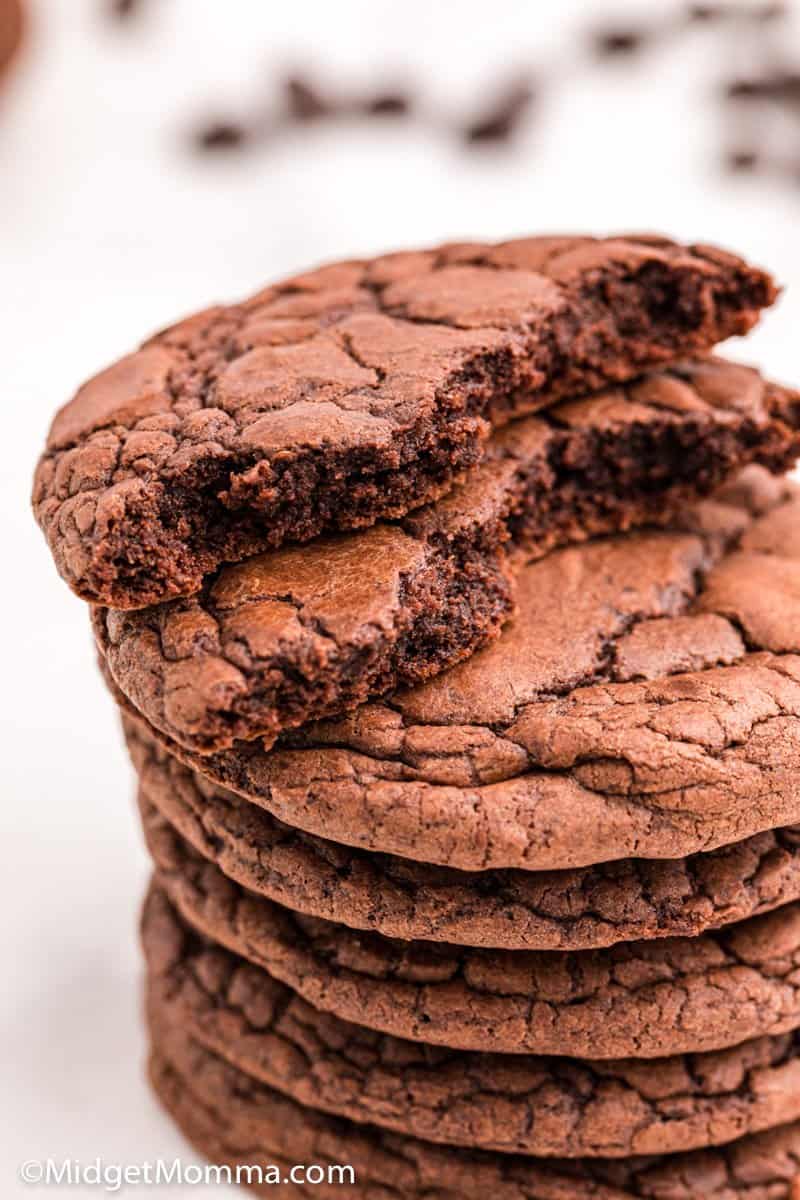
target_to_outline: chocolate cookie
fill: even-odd
[[[475,462],[490,427],[563,398],[629,379],[651,366],[701,351],[732,334],[745,334],[777,293],[771,277],[723,251],[650,237],[604,239],[547,237],[496,245],[462,245],[336,264],[285,281],[240,304],[203,312],[165,331],[85,385],[55,417],[34,484],[34,507],[63,576],[82,597],[121,608],[137,607],[199,590],[203,576],[220,564],[329,530],[370,525],[379,517],[399,516],[445,490],[459,471]]]
[[[153,892],[143,913],[142,938],[148,966],[148,1011],[154,1028],[176,1028],[233,1066],[306,1106],[442,1144],[548,1156],[619,1156],[666,1153],[724,1144],[741,1136],[800,1119],[800,1033],[760,1039],[729,1050],[649,1062],[622,1060],[604,1062],[448,1051],[379,1034],[319,1012],[264,971],[194,935],[177,917],[161,892]]]
[[[395,1036],[456,1049],[562,1055],[597,1058],[645,1058],[720,1049],[760,1036],[775,1035],[800,1028],[800,903],[697,937],[623,943],[608,949],[577,951],[502,951],[391,939],[295,913],[239,887],[199,856],[166,825],[149,844],[157,869],[157,880],[183,918],[199,932],[267,970],[318,1009]]]
[[[21,0],[0,0],[0,76],[2,76],[16,54],[22,39],[24,27],[24,15]]]
[[[237,795],[217,787],[157,749],[133,720],[125,719],[127,741],[140,778],[139,804],[149,838],[157,838],[159,827],[166,821],[202,855],[242,886],[295,911],[398,938],[415,938],[508,949],[583,949],[611,945],[619,941],[694,934],[734,922],[800,898],[800,826],[766,832],[729,847],[686,859],[654,861],[630,860],[559,872],[498,871],[466,873],[347,847],[293,829]]]
[[[770,1200],[793,1200],[793,1184],[800,1176],[800,1122],[748,1137],[723,1148],[683,1154],[623,1160],[593,1159],[570,1160],[537,1158],[446,1148],[308,1110],[254,1080],[174,1030],[155,1029],[150,1072],[157,1096],[191,1142],[214,1164],[277,1166],[277,1180],[287,1179],[294,1164],[321,1166],[324,1182],[311,1186],[302,1182],[274,1187],[275,1173],[253,1189],[266,1197],[279,1195],[335,1199],[345,1194],[372,1200],[499,1200]],[[328,1174],[327,1167],[351,1166],[355,1182],[342,1185],[339,1173]]]
[[[266,746],[285,729],[343,710],[396,687],[422,681],[470,654],[497,631],[512,602],[497,545],[509,538],[536,559],[552,545],[649,521],[665,524],[680,504],[730,475],[732,466],[755,457],[784,468],[800,449],[800,395],[765,384],[754,371],[712,360],[653,377],[627,389],[556,409],[547,419],[532,417],[495,435],[488,459],[451,495],[392,526],[381,524],[361,533],[257,557],[209,577],[198,596],[134,613],[95,609],[97,640],[119,687],[153,724],[188,748],[206,752],[227,748],[236,739],[260,738]]]
[[[495,642],[446,674],[388,700],[363,706],[347,718],[306,727],[266,754],[258,743],[238,743],[229,751],[210,756],[188,753],[170,738],[161,742],[208,777],[262,805],[288,824],[339,842],[466,870],[498,868],[559,869],[630,857],[678,858],[800,821],[800,654],[800,496],[794,487],[751,467],[734,490],[693,510],[697,531],[639,532],[557,551],[519,571],[517,615]],[[143,661],[153,665],[143,642],[134,656],[129,639],[122,643],[131,675]],[[139,679],[157,706],[159,687],[140,670]],[[189,703],[193,693],[174,688],[176,708]]]

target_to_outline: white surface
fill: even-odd
[[[288,65],[318,63],[334,78],[409,76],[431,97],[463,115],[503,65],[562,63],[572,50],[570,31],[603,8],[591,2],[430,4],[430,0],[268,4],[255,0],[149,0],[153,16],[124,29],[103,23],[93,0],[40,0],[28,57],[0,104],[0,320],[6,445],[1,479],[7,588],[3,593],[2,782],[4,982],[0,1020],[4,1041],[2,1195],[41,1194],[14,1181],[18,1162],[47,1156],[132,1163],[187,1152],[142,1085],[135,919],[147,871],[132,812],[130,780],[110,705],[95,674],[84,606],[60,583],[27,509],[30,474],[51,414],[81,380],[163,323],[214,300],[234,297],[278,274],[327,258],[464,236],[501,237],[529,231],[645,228],[727,244],[771,266],[792,289],[753,339],[731,352],[796,380],[794,323],[800,314],[800,190],[721,178],[714,165],[718,146],[707,41],[699,34],[630,68],[599,66],[557,77],[543,113],[513,148],[469,155],[448,137],[415,132],[403,124],[305,133],[252,155],[199,159],[183,152],[182,134],[205,117],[244,104]],[[176,1197],[182,1189],[164,1187],[148,1194]],[[69,1195],[87,1197],[99,1189],[75,1188]]]

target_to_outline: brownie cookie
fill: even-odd
[[[4,74],[16,54],[22,39],[24,27],[24,15],[21,0],[0,0],[0,78]]]
[[[639,532],[556,551],[520,571],[517,581],[518,613],[495,642],[445,675],[346,717],[299,730],[268,754],[254,741],[211,756],[188,753],[170,738],[161,742],[209,778],[254,800],[286,823],[343,843],[467,870],[497,868],[558,869],[626,858],[679,858],[800,821],[800,654],[800,567],[800,492],[752,467],[731,491],[692,510],[696,530]]]
[[[188,748],[206,752],[227,748],[236,739],[260,738],[265,747],[287,728],[355,706],[375,695],[428,678],[468,655],[495,633],[510,610],[511,598],[497,546],[509,537],[536,559],[555,544],[646,522],[664,524],[684,502],[720,482],[738,462],[756,458],[784,468],[800,449],[800,395],[763,383],[756,372],[719,361],[704,362],[652,377],[627,389],[556,409],[548,420],[532,417],[495,435],[486,461],[451,495],[392,526],[379,524],[366,531],[250,559],[210,576],[197,596],[133,613],[95,609],[97,640],[119,687],[153,724]],[[603,465],[603,430],[626,430],[615,443]]]
[[[455,1049],[564,1055],[597,1058],[645,1058],[720,1049],[760,1036],[775,1035],[800,1028],[800,903],[698,937],[624,943],[605,949],[569,952],[489,950],[429,942],[410,942],[359,931],[293,912],[237,886],[164,826],[150,843],[159,885],[183,917],[197,931],[264,968],[318,1009],[385,1033]]]
[[[294,1164],[312,1164],[353,1167],[356,1182],[343,1186],[338,1175],[326,1176],[328,1183],[272,1185],[276,1175],[265,1176],[266,1183],[253,1189],[266,1197],[277,1195],[330,1198],[348,1195],[376,1200],[500,1200],[793,1200],[792,1184],[800,1177],[800,1122],[748,1137],[723,1148],[675,1155],[618,1160],[584,1158],[580,1160],[547,1159],[447,1148],[309,1110],[234,1068],[175,1030],[154,1029],[150,1076],[159,1099],[192,1143],[213,1163],[278,1165],[278,1179],[287,1179]]]
[[[236,561],[290,540],[304,541],[327,530],[368,526],[380,517],[399,516],[443,491],[459,471],[475,462],[490,427],[572,395],[629,379],[652,366],[702,351],[733,334],[745,334],[777,293],[769,275],[720,250],[636,236],[614,239],[536,237],[498,245],[454,245],[332,265],[284,281],[235,306],[202,312],[152,338],[144,347],[94,378],[56,415],[36,475],[33,503],[62,575],[82,597],[119,608],[138,607],[199,590],[203,576],[223,561]]]
[[[148,838],[156,839],[165,821],[234,882],[295,911],[398,938],[412,938],[509,949],[582,949],[606,946],[625,940],[694,935],[800,899],[800,826],[769,831],[711,853],[678,860],[630,860],[559,872],[498,871],[466,873],[347,847],[293,829],[237,795],[214,785],[149,744],[134,721],[126,718],[127,741],[140,778],[139,803]]]
[[[317,1011],[264,971],[198,937],[182,924],[161,893],[152,893],[143,916],[142,937],[148,968],[148,1012],[155,1028],[176,1028],[232,1065],[308,1107],[441,1143],[509,1152],[568,1157],[666,1153],[724,1144],[741,1136],[800,1119],[800,1033],[760,1039],[729,1050],[659,1060],[658,1064],[633,1060],[592,1061],[447,1051],[379,1034]]]

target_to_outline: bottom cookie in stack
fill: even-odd
[[[682,1199],[744,1197],[759,1200],[787,1197],[800,1173],[800,1055],[796,1037],[765,1038],[722,1052],[673,1057],[656,1062],[579,1061],[446,1051],[391,1038],[319,1013],[267,973],[207,941],[183,921],[155,884],[144,907],[143,938],[148,965],[148,1016],[152,1037],[151,1077],[157,1094],[191,1142],[214,1163],[278,1168],[284,1177],[295,1164],[353,1168],[353,1183],[285,1184],[282,1193],[300,1196],[346,1194],[375,1198],[482,1198],[487,1188],[501,1200],[621,1200],[625,1197]],[[632,1145],[659,1147],[659,1154],[631,1153]],[[277,1194],[273,1183],[262,1194]]]
[[[331,1117],[300,1106],[224,1063],[175,1031],[154,1032],[150,1076],[158,1097],[191,1143],[214,1164],[259,1166],[268,1174],[276,1165],[285,1180],[293,1166],[311,1164],[319,1168],[352,1167],[354,1182],[343,1186],[336,1175],[329,1184],[289,1182],[278,1189],[271,1183],[253,1189],[266,1196],[285,1195],[320,1197],[351,1195],[376,1200],[483,1200],[488,1193],[498,1200],[662,1200],[734,1200],[771,1200],[791,1196],[800,1168],[800,1122],[741,1140],[723,1149],[659,1159],[607,1160],[549,1160],[454,1150]]]

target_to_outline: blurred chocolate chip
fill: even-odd
[[[737,100],[765,99],[768,95],[768,81],[764,79],[746,78],[740,78],[729,81],[725,86],[725,94],[728,99]]]
[[[726,155],[725,164],[728,169],[733,172],[740,173],[752,172],[759,166],[759,156],[755,151],[747,149],[732,150]]]
[[[198,131],[195,140],[197,148],[204,151],[212,151],[234,149],[243,145],[248,139],[248,132],[242,124],[231,121],[220,120],[210,124]]]
[[[408,114],[412,107],[410,97],[400,92],[388,93],[379,93],[367,99],[363,106],[363,111],[372,116],[400,116]]]
[[[788,106],[800,105],[800,71],[784,70],[758,78],[742,78],[730,81],[726,86],[725,93],[730,100],[768,100]]]
[[[768,82],[768,93],[770,98],[780,103],[791,105],[800,104],[800,71],[785,71],[774,74]]]
[[[686,12],[689,22],[708,24],[726,20],[746,20],[766,23],[783,18],[788,10],[786,3],[774,2],[767,2],[745,5],[728,3],[706,4],[691,4]]]
[[[633,56],[643,48],[647,39],[645,33],[638,29],[620,29],[598,30],[593,36],[592,40],[594,52],[598,57],[605,58]]]
[[[533,102],[535,95],[533,87],[528,83],[521,81],[510,86],[500,94],[488,111],[464,129],[465,140],[471,144],[506,141],[513,136],[521,120]]]
[[[695,23],[710,24],[726,18],[730,15],[730,10],[728,5],[718,4],[693,4],[688,7],[687,16],[689,21]]]
[[[789,11],[788,4],[779,2],[773,3],[766,3],[756,6],[753,13],[754,18],[762,22],[766,23],[776,20],[780,20],[786,17]]]
[[[142,8],[142,0],[111,0],[109,7],[110,14],[114,19],[123,20],[135,15]]]
[[[285,89],[287,108],[291,117],[297,121],[310,122],[332,115],[335,109],[309,81],[299,76],[292,76],[286,80]]]

